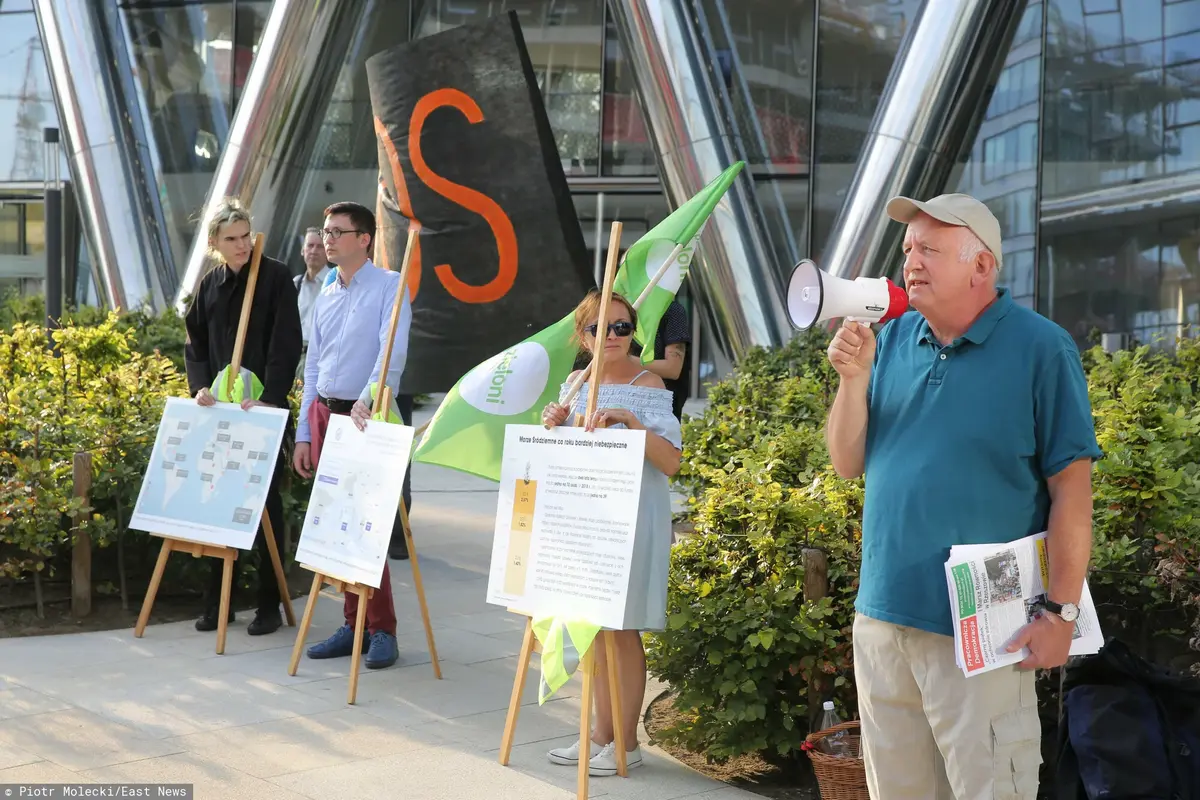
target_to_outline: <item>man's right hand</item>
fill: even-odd
[[[201,406],[208,407],[215,405],[216,401],[208,388],[201,388],[196,396],[197,403]]]
[[[293,466],[297,473],[303,478],[308,479],[312,477],[311,445],[307,442],[296,442],[293,457]]]
[[[869,377],[874,358],[876,341],[874,333],[869,325],[846,320],[836,333],[827,350],[828,359],[843,380],[849,381],[863,379]]]

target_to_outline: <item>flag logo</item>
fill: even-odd
[[[551,362],[546,347],[535,341],[525,341],[505,350],[472,369],[463,379],[459,387],[459,395],[476,410],[499,416],[513,416],[523,414],[537,403],[549,378]]]
[[[679,254],[658,283],[658,288],[666,290],[675,295],[681,287],[695,252],[701,240],[698,233]],[[641,264],[646,284],[650,281],[675,248],[675,243],[668,239],[660,239],[652,242],[647,255]],[[630,297],[630,302],[634,301],[637,297]]]

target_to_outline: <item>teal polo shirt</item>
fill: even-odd
[[[856,611],[873,619],[951,636],[953,632],[944,566],[952,545],[1008,542],[1047,529],[1050,500],[1046,480],[1079,458],[1100,459],[1084,372],[1077,347],[1063,328],[1015,302],[1004,288],[962,337],[942,347],[919,312],[911,311],[886,325],[879,334],[868,393],[861,573]]]

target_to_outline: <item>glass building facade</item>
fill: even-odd
[[[1002,223],[1005,245],[1002,279],[1019,301],[1058,322],[1084,346],[1095,331],[1148,340],[1200,319],[1200,0],[1034,0],[1015,4],[1020,16],[1002,62],[986,65],[989,91],[975,98],[975,123],[942,190],[969,192],[988,203]],[[611,220],[622,221],[626,246],[667,215],[670,207],[646,105],[616,19],[622,0],[360,0],[365,5],[321,122],[311,132],[314,144],[288,231],[269,232],[277,252],[300,270],[300,234],[332,199],[374,200],[378,166],[364,61],[385,48],[510,10],[517,11],[597,273],[602,268]],[[743,152],[773,264],[755,265],[782,275],[802,256],[822,262],[904,46],[926,0],[685,0],[686,10],[711,66],[728,126]],[[174,271],[182,274],[205,200],[272,11],[272,0],[95,0],[108,5],[136,78],[136,116],[145,122]],[[39,192],[44,170],[40,128],[56,124],[57,114],[34,7],[54,0],[0,0],[0,263],[0,283],[35,279],[44,242]],[[700,381],[724,370],[729,359],[703,330],[713,317],[693,314],[700,343],[696,375]],[[86,245],[78,247],[81,299],[97,298]],[[898,251],[880,254],[869,273],[896,276]],[[685,293],[684,301],[695,309],[710,299]]]

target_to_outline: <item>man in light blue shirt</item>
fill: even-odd
[[[401,290],[399,273],[374,266],[368,256],[376,231],[375,214],[358,203],[341,202],[328,207],[322,235],[328,259],[337,266],[336,279],[323,288],[313,308],[293,466],[302,477],[310,478],[319,460],[321,445],[332,414],[350,415],[361,429],[372,412],[371,383],[390,386],[395,396],[405,364],[412,313],[406,291],[397,326],[389,365],[382,364],[396,293]],[[397,661],[396,622],[388,564],[386,560],[380,587],[367,603],[367,668],[387,667]],[[309,648],[310,658],[348,657],[353,649],[353,631],[359,596],[348,592],[344,605],[345,624],[326,641]]]

